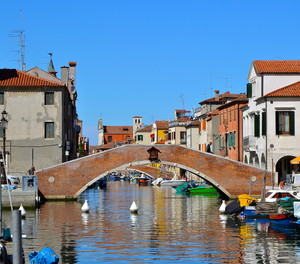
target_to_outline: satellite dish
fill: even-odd
[[[73,84],[71,87],[71,90],[72,94],[76,93],[76,88]]]

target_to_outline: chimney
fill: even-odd
[[[219,90],[215,90],[215,100],[218,101],[219,101],[219,93],[220,91]]]
[[[61,69],[61,80],[66,86],[68,82],[69,69],[70,68],[66,66],[62,66]]]
[[[72,83],[70,84],[75,85],[76,83],[76,62],[69,62],[70,70],[69,74],[70,74],[71,81]]]

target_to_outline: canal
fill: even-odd
[[[49,247],[57,253],[60,259],[59,263],[157,263],[171,263],[179,261],[184,261],[188,263],[300,263],[300,244],[298,229],[277,229],[264,222],[246,222],[229,218],[225,219],[219,212],[220,202],[217,197],[192,196],[178,195],[171,187],[164,187],[140,186],[126,182],[108,182],[107,190],[95,189],[89,189],[80,196],[79,202],[47,202],[35,211],[27,211],[26,219],[22,220],[23,238],[23,245],[26,263],[29,263],[28,254],[33,251],[39,251],[45,247]],[[8,211],[3,212],[4,227],[10,225],[12,214]],[[129,208],[134,200],[140,209],[137,215],[131,214]],[[81,206],[85,199],[89,202],[90,210],[88,214],[82,213]]]

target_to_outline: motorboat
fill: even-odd
[[[187,181],[183,179],[181,180],[164,180],[160,182],[160,186],[163,187],[167,186],[174,187],[179,186],[185,183]]]
[[[287,197],[291,198],[292,199],[300,199],[300,194],[298,190],[294,190],[290,189],[289,190],[281,189],[275,189],[271,190],[268,190],[265,195],[265,202],[275,202],[279,200],[279,199],[283,199]]]
[[[217,190],[217,189],[212,186],[204,184],[203,184],[196,187],[190,188],[187,191],[187,193],[191,195],[203,195],[210,196],[217,195],[219,194]]]

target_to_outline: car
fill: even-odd
[[[7,179],[7,183],[10,185],[16,185],[20,184],[20,178],[16,176],[8,175],[6,175]]]

